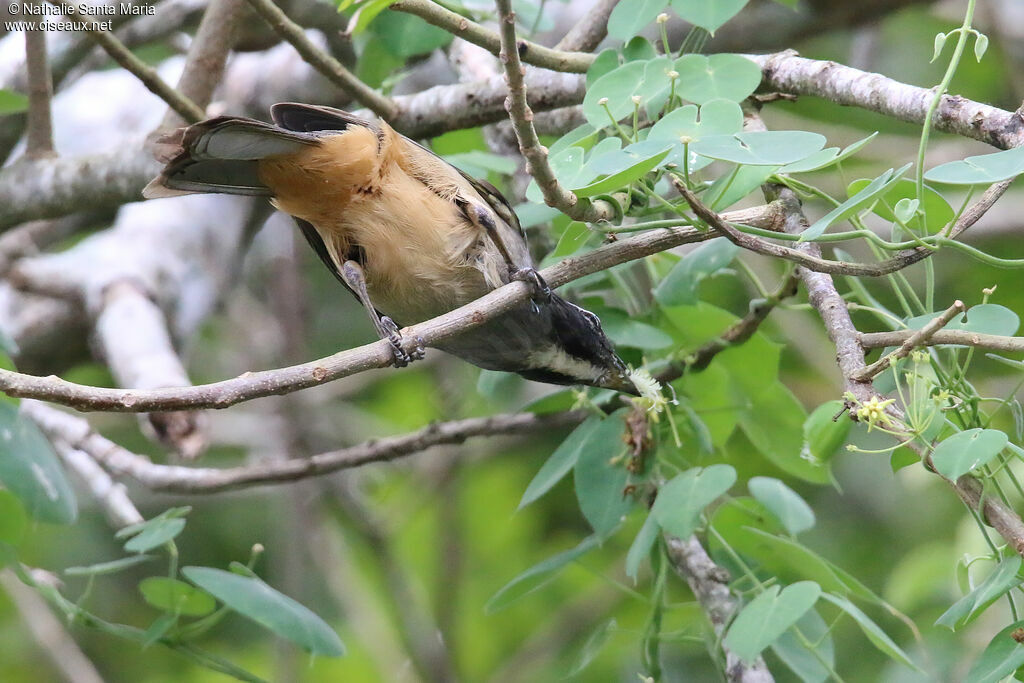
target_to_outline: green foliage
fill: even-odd
[[[244,576],[209,567],[184,567],[181,572],[187,579],[218,599],[230,608],[271,630],[277,635],[290,640],[315,655],[342,656],[346,649],[335,632],[309,609],[280,593],[255,576]]]
[[[34,423],[21,416],[17,406],[9,402],[0,402],[0,483],[19,499],[31,518],[39,521],[60,524],[70,524],[77,519],[77,505],[75,495],[49,442]]]
[[[821,588],[811,580],[792,584],[782,589],[777,585],[769,587],[743,608],[732,623],[724,640],[723,644],[744,661],[751,663],[767,648],[811,609],[821,594]]]
[[[23,112],[27,110],[28,106],[28,99],[27,95],[6,89],[0,89],[0,116]]]

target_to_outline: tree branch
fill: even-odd
[[[907,356],[916,347],[927,343],[930,339],[956,316],[964,312],[966,308],[962,301],[957,300],[945,311],[923,327],[907,337],[900,347],[854,374],[851,378],[856,381],[868,381],[887,369],[894,362]]]
[[[583,16],[576,25],[572,27],[555,47],[555,50],[576,51],[587,53],[592,52],[604,39],[607,35],[607,25],[610,14],[620,0],[598,0],[595,5],[586,9]]]
[[[732,594],[728,585],[730,578],[728,572],[713,562],[695,535],[686,540],[666,535],[668,555],[674,570],[686,581],[711,623],[714,633],[720,638],[739,609],[739,602]],[[760,656],[752,665],[747,665],[722,644],[726,657],[726,676],[730,683],[771,683],[774,679]]]
[[[520,62],[515,31],[515,14],[511,8],[511,0],[497,0],[497,5],[501,30],[501,50],[499,57],[503,65],[508,89],[508,95],[505,104],[519,143],[520,151],[527,162],[527,171],[537,182],[547,204],[560,210],[576,220],[591,222],[614,219],[617,213],[611,203],[601,200],[593,201],[579,198],[561,186],[547,160],[547,150],[541,144],[533,124],[533,112],[527,100],[524,68]]]
[[[52,79],[48,62],[45,31],[27,29],[24,33],[29,102],[28,119],[26,134],[26,157],[35,159],[54,156],[53,130],[51,106],[53,91]]]
[[[68,382],[56,377],[38,377],[0,369],[0,390],[12,396],[41,399],[63,404],[81,410],[103,410],[121,412],[144,412],[206,408],[223,408],[258,397],[288,393],[372,369],[391,366],[394,357],[389,342],[382,340],[321,359],[280,369],[248,373],[233,379],[190,387],[155,389],[147,391],[91,387]],[[542,271],[542,275],[553,288],[589,274],[683,244],[702,241],[713,237],[715,233],[688,228],[666,228],[646,232],[626,240],[620,240],[585,254],[568,258]],[[428,346],[467,331],[524,302],[529,296],[529,287],[521,282],[513,282],[455,310],[406,329],[402,334],[407,338],[422,338]],[[776,227],[782,218],[779,205],[767,205],[725,216],[765,227]]]
[[[921,341],[916,345],[961,345],[978,347],[997,351],[1012,352],[1024,352],[1024,337],[1005,336],[980,333],[964,330],[939,330],[926,339]],[[860,345],[865,349],[882,348],[901,345],[918,332],[914,330],[900,330],[888,332],[860,333],[859,337]]]
[[[372,440],[362,444],[301,459],[280,459],[232,468],[200,468],[154,464],[149,459],[131,452],[94,431],[85,419],[32,401],[24,401],[26,414],[52,439],[87,453],[106,471],[118,476],[128,476],[151,490],[193,494],[203,494],[264,484],[286,483],[357,467],[374,462],[386,462],[417,453],[438,445],[461,443],[471,437],[532,432],[577,424],[587,416],[579,411],[540,415],[529,413],[500,415],[436,423],[406,435]]]
[[[381,94],[361,81],[338,61],[315,45],[307,38],[301,26],[292,21],[272,0],[248,0],[249,4],[267,23],[282,38],[292,44],[302,57],[319,72],[358,102],[367,107],[380,117],[390,122],[397,114],[397,107],[393,100]]]
[[[428,23],[443,29],[456,36],[485,49],[495,56],[499,55],[501,48],[501,39],[498,34],[467,18],[429,0],[400,0],[390,5],[388,9],[418,16]],[[594,60],[594,55],[584,52],[569,52],[548,48],[539,44],[521,39],[518,43],[518,53],[522,61],[535,66],[560,72],[585,73]],[[249,0],[251,2],[264,0]]]

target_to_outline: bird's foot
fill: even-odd
[[[382,316],[380,320],[383,334],[381,335],[391,344],[393,355],[393,363],[396,368],[404,367],[415,361],[425,357],[425,344],[423,339],[418,336],[413,339],[413,346],[411,350],[406,350],[404,340],[396,323],[389,316]]]
[[[521,281],[527,283],[531,289],[531,300],[533,311],[539,314],[539,306],[550,301],[552,294],[551,289],[543,278],[535,268],[521,268],[512,272],[510,277],[514,281]]]

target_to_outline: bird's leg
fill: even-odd
[[[551,290],[537,270],[533,267],[518,267],[506,246],[490,213],[481,206],[469,202],[465,208],[470,215],[471,221],[482,228],[487,234],[505,261],[509,271],[510,278],[514,281],[523,281],[531,287],[532,292],[531,297],[535,311],[540,303],[550,302]]]
[[[416,337],[414,349],[410,352],[405,350],[402,337],[396,323],[389,316],[381,316],[375,308],[369,296],[364,273],[362,268],[356,261],[348,260],[343,263],[339,271],[343,279],[356,295],[365,308],[380,338],[388,340],[392,348],[395,367],[403,367],[415,360],[423,358],[425,354],[424,345],[422,339]]]

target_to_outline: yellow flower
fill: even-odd
[[[642,368],[630,370],[629,377],[640,393],[640,397],[633,400],[638,402],[650,413],[659,413],[664,410],[668,403],[668,399],[663,395],[660,383],[652,377],[648,371]]]
[[[874,427],[879,425],[884,426],[889,425],[891,421],[885,411],[887,407],[895,402],[895,399],[880,400],[878,396],[872,396],[868,401],[860,405],[856,413],[858,420],[867,423],[869,430]]]

